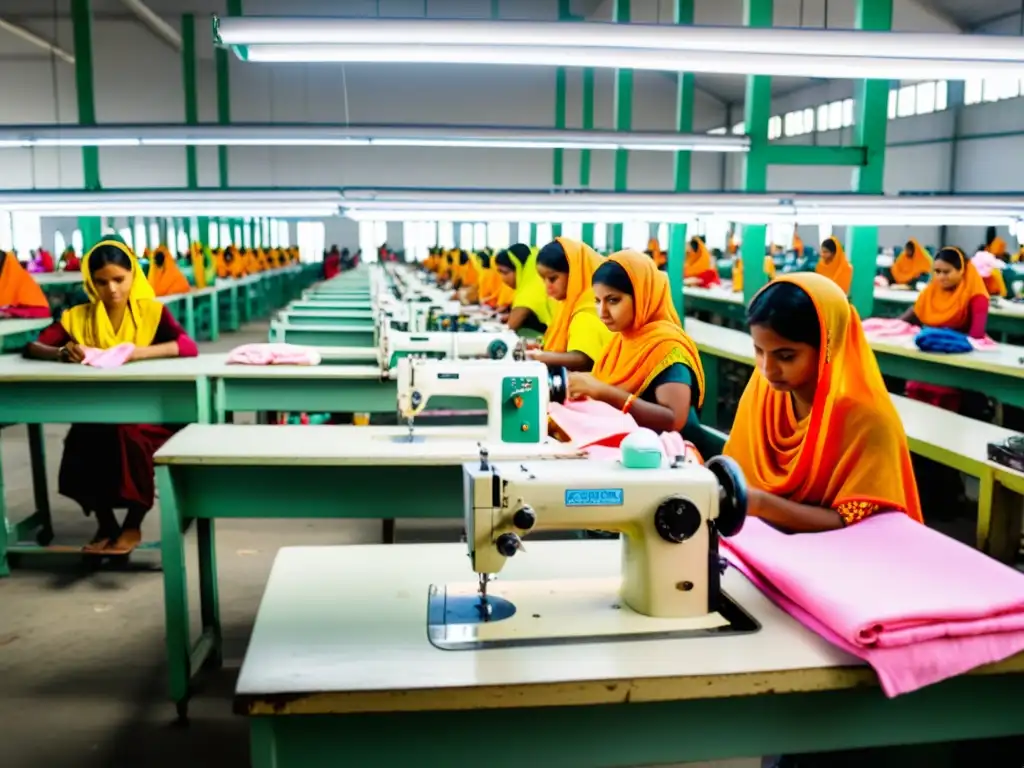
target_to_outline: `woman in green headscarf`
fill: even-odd
[[[515,331],[528,330],[543,334],[552,320],[554,302],[548,297],[544,282],[537,270],[537,251],[520,242],[498,253],[495,258],[497,270],[503,282],[515,291],[507,322],[509,328]]]

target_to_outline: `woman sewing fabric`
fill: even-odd
[[[536,269],[537,253],[524,244],[518,243],[498,253],[495,258],[497,271],[505,285],[514,290],[514,296],[506,323],[510,329],[519,332],[525,330],[543,334],[552,320],[552,308],[544,283]]]
[[[905,286],[913,286],[923,275],[927,275],[932,270],[932,258],[928,251],[914,238],[910,238],[906,243],[904,249],[894,261],[890,271],[891,284]]]
[[[989,294],[983,281],[975,268],[958,247],[944,247],[936,254],[932,264],[932,278],[921,292],[913,306],[905,312],[901,319],[918,326],[953,329],[974,338],[985,337],[989,308]]]
[[[695,344],[683,330],[671,299],[667,275],[658,270],[650,258],[632,251],[622,251],[611,255],[594,273],[592,280],[600,319],[613,335],[590,373],[570,373],[569,392],[572,398],[586,397],[604,402],[633,416],[638,425],[658,432],[679,431],[704,455],[703,434],[697,415],[704,393],[704,373]]]
[[[187,279],[178,266],[176,261],[165,246],[158,246],[153,254],[149,269],[148,279],[156,296],[165,296],[190,292],[190,286]]]
[[[847,296],[849,294],[852,282],[853,271],[841,243],[835,238],[831,237],[821,242],[820,256],[816,266],[815,272],[828,278],[838,285]]]
[[[45,318],[50,316],[51,311],[46,296],[40,287],[13,254],[0,250],[0,318]]]
[[[558,237],[539,251],[537,258],[537,270],[544,283],[548,297],[557,303],[552,320],[544,336],[542,350],[529,353],[531,357],[551,366],[560,366],[572,371],[590,371],[613,335],[598,317],[592,283],[593,274],[606,260],[585,243],[562,237]]]
[[[91,302],[65,311],[60,321],[46,328],[24,353],[31,358],[81,364],[90,350],[109,350],[124,344],[133,344],[128,361],[148,359],[197,356],[198,348],[155,296],[130,248],[122,241],[112,237],[96,244],[82,261],[83,286]],[[59,475],[59,493],[79,503],[86,515],[96,514],[98,530],[84,551],[109,555],[125,555],[141,542],[141,523],[154,501],[153,453],[176,431],[173,427],[147,424],[135,425],[74,423],[67,435]],[[127,508],[123,524],[119,526],[113,510]]]
[[[684,284],[705,287],[721,283],[715,261],[702,238],[694,237],[689,240],[685,256],[684,269]]]
[[[826,531],[853,524],[878,511],[902,511],[920,522],[922,515],[906,436],[875,359],[864,336],[859,317],[838,285],[819,274],[797,273],[781,276],[754,296],[746,313],[755,349],[756,367],[742,395],[724,453],[739,462],[749,484],[748,513],[791,532]]]

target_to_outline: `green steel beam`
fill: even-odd
[[[860,167],[866,164],[866,149],[862,146],[785,145],[771,143],[762,148],[767,165],[814,165],[851,166]]]
[[[745,101],[745,129],[751,141],[750,151],[745,156],[743,191],[760,193],[766,191],[768,159],[770,152],[768,138],[768,123],[771,116],[771,78],[767,76],[747,76]],[[766,282],[763,263],[767,229],[766,225],[744,225],[742,231],[742,244],[741,249],[744,291],[744,300],[747,304],[752,297]],[[744,0],[744,26],[770,28],[773,24],[774,0]]]
[[[581,75],[581,97],[582,115],[581,126],[583,130],[594,130],[594,68],[583,68]],[[581,189],[589,189],[591,180],[591,150],[581,150],[579,158],[579,180]],[[582,229],[582,240],[593,246],[595,227],[594,223],[584,223]],[[607,226],[605,223],[600,226]]]
[[[669,243],[658,245],[668,249],[667,269],[673,301],[680,319],[684,318],[684,302],[683,279],[687,234],[687,224],[678,222],[669,226]],[[693,133],[694,85],[694,74],[681,72],[677,76],[676,130],[680,133]],[[686,192],[690,190],[691,178],[691,151],[676,152],[674,171],[674,188],[676,192]],[[694,0],[674,0],[674,23],[680,25],[692,25],[694,17]]]
[[[566,126],[566,109],[567,72],[565,67],[557,67],[556,72],[555,117],[555,129],[564,130]],[[564,149],[556,147],[553,151],[553,186],[558,189],[564,185]],[[558,17],[561,22],[571,18],[570,4],[569,0],[559,0],[558,7]],[[562,222],[552,222],[552,237],[559,237],[562,233]]]
[[[853,171],[853,188],[855,192],[865,194],[882,194],[884,190],[884,165],[886,144],[888,97],[891,82],[885,80],[860,80],[854,84],[854,116],[853,141],[865,151],[865,163]],[[873,311],[873,290],[878,243],[878,226],[853,226],[848,229],[847,246],[853,269],[851,301],[862,317],[870,317]],[[893,11],[893,0],[857,0],[855,28],[859,30],[880,31],[891,31]]]
[[[91,16],[90,0],[72,0],[71,7],[75,60],[75,77],[79,126],[96,126],[95,98],[92,57]],[[84,189],[89,190],[101,190],[99,160],[99,149],[95,147],[82,147]],[[101,238],[102,226],[100,217],[79,217],[78,224],[82,234],[84,249],[86,251]]]
[[[632,130],[633,71],[628,69],[619,69],[615,71],[614,92],[614,111],[615,117],[614,130],[627,132]],[[628,168],[629,150],[619,149],[615,151],[614,172],[614,188],[616,192],[625,192],[628,188]],[[631,22],[631,0],[613,0],[612,15],[612,22],[627,24]],[[610,248],[613,252],[621,250],[623,246],[623,223],[612,224]]]
[[[196,125],[198,121],[198,105],[195,38],[195,22],[193,14],[184,14],[181,18],[182,55],[185,123],[189,125]],[[186,161],[187,185],[189,189],[198,189],[198,179],[197,150],[195,146],[186,146]]]

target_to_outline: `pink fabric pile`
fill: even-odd
[[[256,343],[239,346],[228,353],[227,364],[233,364],[262,366],[273,365],[289,365],[310,366],[319,365],[321,361],[321,356],[315,349],[301,346],[283,343]]]
[[[913,338],[920,332],[921,328],[897,318],[869,318],[863,321],[863,330],[868,341],[880,341],[901,342],[906,341],[908,347],[913,347]],[[988,351],[998,349],[1000,344],[987,336],[981,339],[967,338],[976,351]]]
[[[135,344],[126,342],[107,349],[102,349],[82,346],[84,357],[81,364],[99,368],[116,368],[128,362],[135,348]]]
[[[976,253],[971,259],[971,263],[975,266],[981,277],[986,278],[990,277],[995,270],[1003,270],[1006,266],[1004,262],[988,251],[982,250]]]
[[[1024,651],[1024,575],[899,513],[881,513],[847,528],[823,533],[786,535],[756,519],[749,519],[739,535],[720,541],[730,561],[782,609],[835,645],[872,665],[887,696],[901,695]]]
[[[618,458],[620,454],[619,446],[625,437],[640,429],[633,417],[605,403],[587,399],[567,402],[563,404],[553,403],[549,406],[549,417],[559,429],[567,435],[574,446],[595,458]],[[678,432],[664,432],[659,435],[665,456],[671,461],[678,456],[684,456],[689,460],[702,461],[693,445],[684,440]]]

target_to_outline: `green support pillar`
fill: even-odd
[[[556,72],[555,120],[555,128],[562,131],[566,128],[566,107],[567,72],[565,67],[557,67]],[[562,187],[564,183],[564,149],[556,147],[553,151],[553,185],[556,189]],[[569,0],[559,0],[558,7],[559,20],[563,21],[571,19],[570,4]],[[562,233],[562,222],[552,222],[552,237],[559,237]]]
[[[614,102],[614,110],[615,118],[614,127],[616,131],[628,132],[632,130],[633,72],[627,69],[620,69],[615,71]],[[615,153],[614,178],[614,191],[625,192],[628,187],[628,166],[629,154],[628,150],[618,149]],[[630,24],[631,17],[630,0],[613,0],[612,22]],[[612,224],[610,248],[612,252],[621,250],[623,246],[623,222]]]
[[[217,94],[217,104],[218,124],[223,125],[230,125],[229,57],[227,49],[218,47],[215,51]],[[219,183],[221,188],[229,188],[228,159],[228,147],[221,145],[218,149]],[[228,16],[242,16],[241,0],[228,0],[227,5]]]
[[[249,224],[250,242],[254,247],[258,241],[257,234],[258,228],[257,223],[257,219],[254,217],[249,220]]]
[[[91,19],[90,0],[72,0],[71,7],[75,60],[75,77],[79,126],[96,126],[96,121],[92,58]],[[98,147],[82,147],[84,189],[92,191],[101,189]],[[101,238],[102,223],[100,217],[79,217],[78,222],[82,234],[84,249],[87,250]]]
[[[762,193],[766,191],[769,148],[768,139],[768,125],[771,114],[771,78],[767,76],[747,76],[745,103],[745,129],[751,141],[750,151],[745,155],[744,182],[743,191],[753,193]],[[741,251],[743,272],[744,302],[748,304],[752,297],[766,282],[764,271],[764,261],[767,226],[747,224],[743,226]],[[744,26],[770,28],[773,23],[773,0],[744,0]]]
[[[854,84],[854,122],[853,134],[854,144],[864,147],[865,163],[853,171],[853,191],[863,194],[882,194],[884,190],[884,166],[886,143],[888,98],[890,83],[886,80],[860,80]],[[870,317],[873,312],[873,291],[878,243],[878,226],[855,226],[848,229],[847,246],[853,269],[851,301],[862,317]],[[857,0],[855,28],[859,30],[890,31],[892,24],[893,0]]]
[[[532,247],[538,245],[536,241],[537,241],[538,228],[536,223],[530,223],[529,232],[529,241],[528,245]]]
[[[181,20],[182,56],[185,125],[196,125],[198,121],[198,105],[196,63],[195,26],[193,14],[183,14]],[[191,145],[186,147],[186,159],[187,185],[189,189],[198,189],[197,147]]]
[[[159,245],[164,245],[170,247],[169,239],[169,219],[165,218],[158,219]]]
[[[687,225],[683,223],[676,223],[669,226],[669,244],[658,244],[668,249],[667,269],[673,301],[680,319],[684,319],[684,304],[683,279],[687,234]],[[679,72],[677,76],[677,95],[676,130],[680,133],[689,133],[693,132],[694,74]],[[687,151],[676,152],[674,171],[674,188],[676,192],[686,192],[690,191],[691,173],[691,153]],[[694,16],[694,0],[674,0],[674,23],[681,25],[692,25]]]
[[[584,68],[581,75],[581,94],[582,118],[581,125],[583,130],[594,130],[594,68]],[[581,150],[579,161],[579,180],[581,189],[589,189],[591,180],[591,150]],[[588,244],[594,245],[595,225],[591,223],[584,223],[582,229],[582,240]]]

